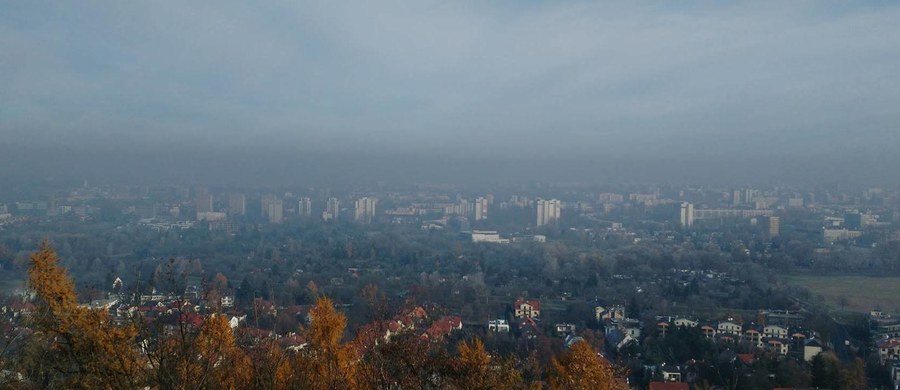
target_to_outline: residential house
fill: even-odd
[[[614,305],[601,314],[601,320],[607,320],[605,319],[614,320],[621,320],[626,318],[626,313],[624,305]]]
[[[524,298],[520,298],[514,303],[515,317],[518,318],[539,318],[541,309],[540,305],[540,301],[534,300],[525,300]]]
[[[781,339],[773,338],[767,338],[765,344],[765,348],[766,352],[772,353],[778,355],[786,355],[788,352],[788,344],[785,340]]]
[[[558,335],[563,336],[568,335],[575,334],[576,328],[574,324],[567,323],[555,324],[555,330]]]
[[[664,364],[660,368],[660,372],[664,381],[669,382],[682,382],[682,374],[680,366],[668,366]]]
[[[698,322],[685,318],[678,318],[674,321],[674,325],[677,327],[696,327],[698,324]]]
[[[763,346],[762,341],[762,333],[757,330],[758,329],[753,328],[749,328],[744,332],[744,336],[743,341],[748,344],[758,348]]]
[[[806,362],[811,362],[816,355],[820,354],[823,350],[823,344],[816,339],[809,339],[804,343],[803,350],[803,357]]]
[[[740,335],[742,331],[742,325],[736,323],[731,321],[721,321],[717,326],[717,333],[727,333],[735,335]]]
[[[664,337],[668,334],[670,326],[670,323],[666,321],[661,321],[657,323],[657,330],[659,334],[660,337]]]
[[[787,338],[788,334],[788,329],[784,327],[776,325],[766,325],[763,330],[763,334],[767,337],[783,338]]]
[[[505,319],[497,319],[488,321],[488,330],[496,332],[510,332],[510,327],[508,323]]]
[[[891,339],[886,339],[876,342],[876,346],[879,352],[879,356],[882,362],[889,361],[900,360],[900,339],[890,338]]]
[[[460,317],[456,316],[444,316],[433,323],[425,332],[423,336],[431,340],[439,340],[446,336],[450,335],[453,331],[462,329],[462,322]]]
[[[701,331],[706,338],[712,340],[715,336],[717,332],[715,328],[709,325],[705,325],[701,327]]]

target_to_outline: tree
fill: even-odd
[[[861,359],[857,357],[849,366],[844,368],[841,372],[841,377],[840,384],[842,389],[864,389],[868,387],[865,362]]]
[[[549,375],[550,389],[588,389],[611,390],[627,389],[626,385],[615,378],[615,372],[612,366],[598,355],[587,342],[579,341],[572,345],[569,351],[558,360],[554,357]]]
[[[841,365],[836,355],[831,352],[825,352],[813,357],[811,370],[813,379],[811,384],[813,387],[826,388],[830,388],[838,384],[841,376]]]
[[[450,363],[450,383],[460,389],[512,389],[521,388],[523,384],[522,377],[515,368],[515,361],[511,359],[495,359],[488,355],[481,340],[475,338],[474,343],[460,342],[458,348],[458,354]]]
[[[253,362],[253,384],[251,387],[257,389],[269,389],[273,390],[290,389],[292,384],[293,374],[289,359],[280,346],[277,345],[274,340],[271,340],[264,345],[251,350],[251,354]]]
[[[443,344],[435,343],[411,333],[402,333],[391,338],[390,342],[378,344],[367,348],[367,336],[362,332],[355,341],[359,349],[364,350],[358,376],[360,388],[367,389],[397,388],[404,389],[415,389],[440,388],[442,375],[447,361],[446,351]]]
[[[311,389],[334,389],[355,388],[357,371],[355,351],[350,344],[342,344],[340,341],[346,326],[346,317],[334,309],[331,299],[324,297],[320,297],[315,305],[310,311],[312,322],[309,328],[304,331],[309,346],[303,349],[296,357],[294,363],[295,375],[301,388]]]
[[[33,378],[49,387],[80,388],[89,389],[138,388],[145,380],[142,360],[133,345],[138,332],[134,326],[115,326],[105,311],[94,310],[78,305],[73,281],[69,278],[65,270],[58,266],[58,257],[48,242],[44,241],[37,252],[31,255],[31,266],[28,272],[29,285],[37,295],[39,302],[36,315],[33,319],[39,348],[45,349],[52,356],[38,372],[41,378]]]
[[[202,378],[199,388],[218,389],[235,389],[244,387],[251,379],[252,372],[250,360],[236,345],[233,333],[226,318],[221,315],[213,315],[205,319],[196,340],[197,353],[196,366],[191,370],[190,375],[206,374]]]
[[[220,292],[225,292],[228,287],[228,281],[227,277],[220,272],[218,272],[214,277],[213,281],[213,285],[215,289],[216,289]]]

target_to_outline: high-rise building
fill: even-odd
[[[751,188],[748,188],[744,189],[743,199],[744,203],[752,204],[756,197],[757,191]]]
[[[272,223],[281,223],[283,219],[283,203],[276,195],[267,194],[262,197],[261,202],[261,213]]]
[[[556,199],[546,200],[540,198],[537,202],[536,225],[541,226],[558,221],[560,216],[561,202]]]
[[[482,220],[487,219],[488,211],[489,200],[486,198],[480,197],[475,199],[474,208],[475,220],[478,221]]]
[[[468,216],[469,212],[469,207],[468,200],[464,198],[463,198],[459,200],[458,207],[456,211],[458,216],[459,215],[464,216]]]
[[[733,203],[732,201],[733,206],[737,206],[741,204],[741,191],[737,190],[736,190],[734,191],[733,192]]]
[[[273,202],[278,200],[277,196],[270,194],[266,194],[261,197],[260,203],[261,207],[261,213],[265,216],[267,211],[268,205],[269,204]]]
[[[299,200],[298,207],[298,214],[302,217],[310,217],[312,213],[311,197],[304,197]]]
[[[332,197],[327,200],[326,204],[326,208],[322,216],[323,220],[327,221],[332,220],[336,220],[339,218],[340,210],[340,200],[334,197]]]
[[[279,200],[267,203],[266,214],[270,223],[279,224],[283,222],[283,203]]]
[[[232,215],[246,215],[246,196],[243,194],[231,194],[229,197],[228,209],[228,213]]]
[[[768,226],[769,234],[770,238],[778,236],[780,233],[780,217],[776,216],[773,216],[769,217],[769,228]]]
[[[205,193],[199,193],[195,198],[195,205],[198,213],[205,212],[209,212],[213,211],[213,198],[211,194]]]
[[[364,197],[359,199],[355,202],[355,206],[354,221],[361,223],[371,223],[375,215],[375,205],[377,200],[373,198]]]
[[[694,220],[694,207],[692,203],[686,202],[682,202],[680,208],[680,225],[683,227],[689,227],[693,226]]]

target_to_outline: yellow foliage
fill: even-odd
[[[289,359],[282,349],[273,341],[270,341],[262,348],[256,348],[257,353],[253,355],[254,381],[252,387],[258,389],[270,389],[274,390],[291,389],[293,381],[293,374]]]
[[[626,385],[616,380],[614,368],[598,355],[586,341],[579,341],[572,345],[569,351],[558,360],[554,358],[549,378],[550,389],[572,389],[621,390],[628,389]]]
[[[132,326],[115,326],[110,320],[107,312],[78,306],[73,282],[58,264],[57,254],[45,240],[37,253],[32,254],[29,272],[29,285],[35,292],[40,301],[34,322],[38,337],[55,357],[49,363],[56,373],[48,378],[51,383],[68,388],[88,388],[95,389],[134,388],[144,381],[143,363],[133,344],[138,331]]]
[[[346,323],[346,317],[334,309],[332,301],[326,297],[320,297],[311,311],[312,323],[305,333],[309,345],[299,353],[294,362],[295,376],[299,383],[299,387],[309,389],[351,389],[357,387],[356,377],[358,359],[352,345],[340,342]]]
[[[236,344],[233,333],[225,317],[220,315],[207,317],[196,339],[198,354],[197,364],[200,371],[194,370],[195,373],[207,373],[203,388],[216,389],[235,389],[245,387],[252,377],[252,365],[250,360]]]
[[[510,359],[493,359],[485,350],[481,340],[475,339],[471,345],[465,342],[461,342],[458,347],[458,356],[451,361],[451,370],[450,381],[456,388],[465,389],[515,389],[524,387],[521,376],[514,366],[514,361]]]

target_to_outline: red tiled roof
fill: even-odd
[[[892,338],[892,339],[883,340],[877,343],[877,347],[880,348],[893,348],[900,347],[900,339],[896,339]]]
[[[202,325],[204,321],[203,317],[196,313],[184,313],[180,316],[180,320],[184,323],[192,326],[198,328]]]
[[[531,306],[535,310],[540,310],[540,305],[541,305],[540,301],[536,300],[526,300],[523,298],[519,298],[515,303],[515,307],[517,308],[526,303]]]
[[[433,323],[425,332],[425,336],[432,339],[437,339],[443,336],[449,335],[454,329],[458,329],[462,327],[461,317],[456,316],[445,316]]]

